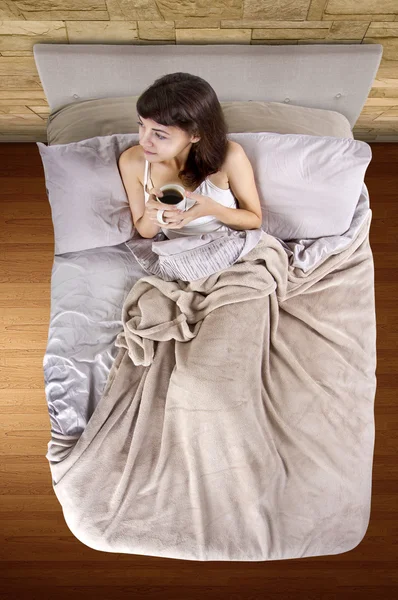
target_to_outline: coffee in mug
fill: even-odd
[[[179,203],[184,197],[179,190],[178,190],[174,188],[170,187],[166,190],[161,190],[163,191],[163,195],[161,198],[161,202],[165,204],[167,204],[174,205]]]
[[[160,198],[156,197],[159,202],[175,206],[183,210],[186,210],[186,201],[185,190],[181,185],[177,184],[167,184],[159,188],[163,192],[163,196]]]

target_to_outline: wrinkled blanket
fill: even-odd
[[[289,266],[287,255],[278,240],[265,233],[251,251],[225,270],[192,282],[166,281],[151,274],[134,284],[122,308],[123,330],[116,339],[119,350],[102,397],[81,437],[52,435],[47,454],[53,478],[53,488],[61,504],[67,526],[79,541],[96,550],[193,560],[261,561],[343,553],[355,547],[363,538],[369,522],[374,431],[373,409],[376,384],[374,270],[368,236],[371,214],[349,247],[306,272]]]

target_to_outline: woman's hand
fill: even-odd
[[[184,211],[182,210],[177,212],[175,208],[169,219],[166,219],[167,213],[163,213],[163,220],[167,220],[167,225],[162,225],[162,228],[169,229],[179,229],[183,227],[188,223],[198,218],[206,216],[213,216],[216,210],[219,205],[216,201],[209,197],[196,193],[185,191],[186,197],[196,201],[195,205],[188,210]],[[157,207],[162,209],[165,205],[155,201]],[[155,210],[155,216],[150,218],[157,223],[156,211]]]
[[[175,206],[159,202],[156,197],[160,198],[163,196],[163,192],[157,188],[153,188],[148,191],[149,195],[149,198],[145,206],[145,213],[148,214],[150,220],[160,225],[157,219],[157,210],[164,210],[163,216],[163,220],[167,221],[167,225],[161,225],[161,226],[165,228],[169,226],[173,227],[177,224],[181,222],[181,217],[178,215],[186,211],[179,211]]]

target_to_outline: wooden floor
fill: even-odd
[[[293,560],[250,563],[206,563],[97,552],[78,541],[65,524],[61,507],[53,491],[50,469],[45,456],[50,435],[50,422],[44,392],[42,362],[46,346],[50,313],[50,281],[53,256],[53,233],[50,207],[47,200],[42,162],[36,144],[32,143],[0,143],[0,328],[0,412],[0,472],[1,552],[0,600],[88,599],[92,595],[98,599],[156,599],[195,600],[204,597],[231,600],[271,599],[329,600],[337,598],[387,600],[398,596],[398,446],[397,441],[398,405],[398,266],[398,144],[370,143],[373,156],[365,177],[373,213],[370,237],[374,257],[377,330],[377,391],[375,403],[376,434],[371,517],[367,534],[358,547],[344,554]]]

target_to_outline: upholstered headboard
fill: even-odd
[[[201,45],[164,45],[52,44],[40,43],[33,46],[34,56],[40,78],[52,113],[66,105],[90,99],[140,95],[157,78],[169,73],[180,71],[188,72],[202,77],[212,85],[220,101],[260,101],[289,102],[294,105],[332,110],[342,113],[349,121],[352,129],[366,101],[382,57],[383,45],[376,44],[253,45],[229,44]]]

